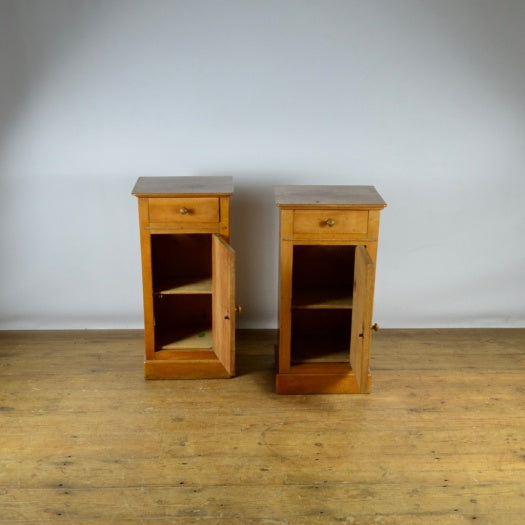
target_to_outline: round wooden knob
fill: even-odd
[[[325,222],[327,226],[332,227],[335,225],[336,221],[332,219],[327,219]]]
[[[235,308],[235,312],[238,313],[242,313],[242,306],[240,305],[236,305]]]
[[[179,211],[181,215],[185,215],[188,214],[189,210],[187,208],[183,207],[179,209]]]
[[[379,327],[378,323],[374,323],[371,328],[373,329],[371,330],[377,331],[375,332],[379,331]]]

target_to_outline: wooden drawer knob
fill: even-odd
[[[181,207],[179,211],[181,215],[185,215],[189,213],[189,210],[185,207]]]
[[[336,221],[330,218],[326,220],[325,223],[327,226],[332,227],[335,225]]]

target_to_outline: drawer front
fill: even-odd
[[[215,197],[182,198],[176,197],[171,198],[149,198],[149,219],[150,223],[210,223],[219,222],[220,217],[219,208],[219,199]]]
[[[294,234],[312,234],[317,236],[326,237],[337,235],[349,235],[359,237],[366,237],[368,230],[368,210],[336,210],[325,209],[321,210],[294,210],[293,229]]]

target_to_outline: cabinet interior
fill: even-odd
[[[155,294],[211,293],[211,273],[212,269],[211,254],[211,234],[156,234],[151,236],[152,266],[153,290]]]
[[[294,245],[293,252],[291,336],[291,364],[315,362],[349,362],[353,295],[355,245]]]
[[[212,346],[212,258],[211,235],[207,234],[156,234],[151,236],[151,252],[153,291],[153,309],[154,307],[156,351],[169,350],[209,350]]]

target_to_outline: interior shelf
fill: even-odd
[[[291,362],[292,366],[300,364],[329,363],[348,363],[349,359],[349,350],[327,352],[326,349],[319,351],[312,350],[311,354],[303,350],[302,354],[300,358],[292,358]]]
[[[351,309],[353,304],[352,292],[344,289],[332,287],[315,287],[317,288],[299,289],[293,291],[292,304],[292,308],[297,309]]]
[[[188,277],[165,280],[156,286],[155,294],[160,295],[193,294],[212,294],[212,281],[211,276],[201,276],[199,277]]]
[[[319,363],[328,362],[348,362],[350,354],[351,322],[352,311],[347,308],[322,308],[318,309],[308,308],[298,308],[292,310],[291,341],[291,364]]]
[[[295,337],[292,344],[291,361],[291,365],[313,363],[336,362],[348,362],[350,353],[349,340],[340,336],[332,337],[327,333],[324,337],[318,334],[312,335],[308,337]]]
[[[172,331],[159,334],[158,341],[157,351],[164,350],[189,350],[210,350],[212,347],[212,329],[211,327],[200,330]]]

